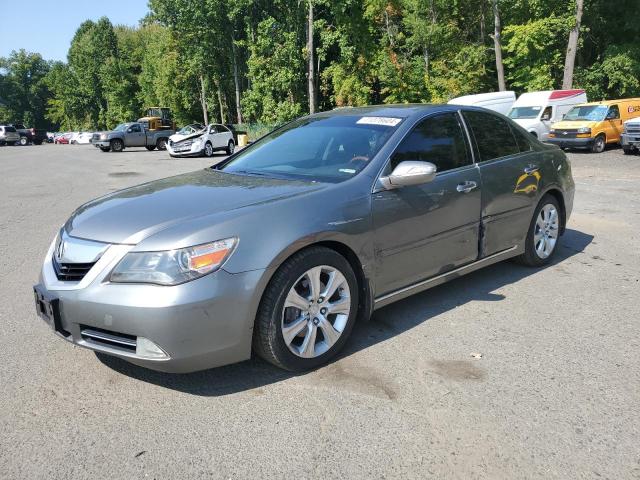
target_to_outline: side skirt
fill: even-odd
[[[498,252],[474,262],[450,271],[408,286],[374,299],[374,310],[403,299],[415,294],[460,277],[466,274],[487,266],[497,263],[520,254],[523,252],[523,248],[516,245],[505,250]]]

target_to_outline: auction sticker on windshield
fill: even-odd
[[[355,123],[359,124],[380,125],[393,127],[397,125],[401,122],[401,118],[385,117],[362,117]]]

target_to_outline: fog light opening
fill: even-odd
[[[169,357],[160,347],[150,340],[144,337],[137,337],[136,351],[136,355],[141,357],[155,359],[168,359]]]

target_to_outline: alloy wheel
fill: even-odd
[[[534,227],[534,245],[536,254],[539,258],[544,259],[548,258],[553,252],[556,245],[559,232],[559,217],[558,212],[553,204],[546,204],[540,211]]]
[[[206,143],[205,148],[205,156],[207,157],[211,157],[213,154],[213,148],[211,144],[212,143]]]
[[[285,344],[294,355],[304,358],[315,358],[327,352],[339,339],[347,325],[351,308],[351,292],[346,278],[339,270],[332,266],[322,265],[310,269],[297,279],[288,293],[284,303],[281,324],[281,330]]]

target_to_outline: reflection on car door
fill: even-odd
[[[432,182],[420,185],[380,191],[373,194],[372,211],[374,230],[374,247],[377,260],[376,289],[382,295],[473,261],[477,259],[481,200],[481,188],[479,171],[472,161],[471,153],[458,113],[445,113],[429,117],[421,121],[398,146],[383,174],[387,175],[401,161],[415,160],[432,162],[436,165],[438,173]]]
[[[482,203],[483,241],[481,255],[486,256],[510,248],[522,241],[531,220],[530,212],[537,198],[543,167],[541,159],[542,154],[533,150],[527,133],[511,126],[507,120],[488,112],[470,110],[463,113],[464,118],[473,135],[483,187]]]
[[[220,125],[214,124],[209,127],[209,137],[214,149],[222,148],[225,144],[223,138],[224,136],[221,129],[220,130]]]
[[[129,127],[125,136],[125,146],[132,147],[143,146],[145,145],[146,137],[145,133],[142,129],[139,124],[134,124]]]
[[[606,134],[606,138],[607,142],[618,142],[623,131],[623,122],[622,122],[618,105],[611,105],[608,111],[605,122],[606,122],[605,128]]]

